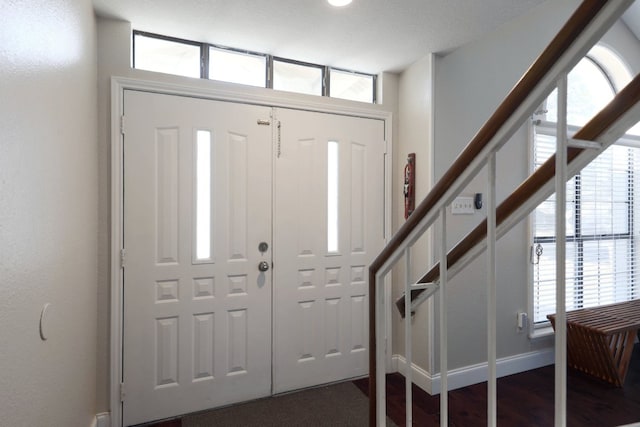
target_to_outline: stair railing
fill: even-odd
[[[548,95],[556,85],[618,19],[633,0],[584,0],[557,35],[511,91],[495,112],[471,141],[370,266],[369,270],[370,368],[369,384],[370,408],[369,419],[372,426],[385,424],[385,347],[377,344],[384,341],[385,308],[384,294],[378,288],[397,261],[404,255],[407,261],[405,294],[412,297],[403,299],[405,312],[411,310],[412,301],[440,291],[440,325],[441,329],[440,362],[441,382],[440,417],[441,425],[448,425],[448,412],[446,292],[447,276],[460,270],[487,247],[488,251],[488,345],[489,351],[488,424],[495,427],[497,418],[496,400],[495,249],[496,239],[528,214],[541,201],[553,192],[553,183],[533,175],[496,209],[495,190],[495,154]],[[487,220],[476,228],[451,251],[446,250],[446,207],[486,165],[489,169]],[[583,129],[585,135],[576,135],[574,139],[600,139],[603,144],[613,142],[629,128],[640,114],[637,104],[640,99],[640,81],[637,77],[609,106]],[[439,217],[441,222],[440,261],[416,284],[411,284],[408,279],[410,248]],[[584,149],[570,147],[567,160],[572,168],[589,161]],[[407,359],[407,425],[411,425],[411,359]],[[556,425],[563,425],[566,409],[560,396],[556,396]],[[407,320],[405,334],[410,338],[411,322]],[[555,169],[544,164],[542,168],[555,174]],[[412,352],[408,339],[407,356]],[[563,366],[566,372],[566,361],[557,361]],[[566,335],[559,340],[566,344]],[[456,270],[448,271],[454,265]]]

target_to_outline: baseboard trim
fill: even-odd
[[[429,394],[433,394],[432,390],[433,378],[431,374],[416,364],[412,363],[412,382]],[[407,363],[404,356],[396,354],[392,356],[394,370],[406,376]]]
[[[496,369],[498,378],[550,365],[554,363],[554,353],[553,349],[547,349],[543,350],[531,352],[503,358],[497,360]],[[448,381],[448,389],[452,390],[487,381],[488,375],[488,366],[486,362],[450,370],[447,377]],[[415,384],[430,395],[434,395],[439,394],[440,390],[441,378],[439,373],[433,375],[422,368],[412,363],[412,379]],[[397,372],[405,374],[407,367],[406,359],[401,355],[393,355],[393,365]]]
[[[94,425],[96,427],[110,427],[110,413],[106,412],[102,413],[100,413],[96,415]]]

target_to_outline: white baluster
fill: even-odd
[[[496,241],[497,237],[496,232],[496,153],[491,153],[488,159],[488,185],[487,210],[487,337],[488,355],[487,418],[487,425],[491,427],[495,427],[497,423],[497,394],[496,347],[497,343],[496,320],[497,305],[496,298]]]
[[[440,211],[441,219],[440,269],[440,327],[441,331],[440,340],[440,373],[441,377],[440,396],[440,426],[448,426],[448,379],[447,324],[447,263],[446,217],[446,205]]]
[[[566,245],[566,225],[565,221],[566,199],[567,163],[567,74],[563,73],[558,81],[558,101],[556,167],[555,183],[556,187],[556,213],[555,218],[556,240],[556,281],[555,356],[555,427],[566,427],[566,388],[567,384],[566,337],[566,294],[565,271]]]
[[[386,338],[385,329],[386,320],[384,290],[384,274],[379,271],[376,275],[376,282],[377,286],[376,293],[376,348],[369,351],[376,351],[376,396],[377,407],[376,411],[377,427],[386,427],[386,346],[385,342]]]
[[[406,367],[405,371],[406,417],[406,426],[412,426],[412,327],[411,304],[411,252],[410,247],[406,247],[404,255],[405,259],[405,276],[404,280],[405,286],[405,347]]]

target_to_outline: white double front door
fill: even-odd
[[[365,281],[367,266],[383,246],[384,122],[366,119],[126,90],[125,95],[124,169],[123,370],[123,414],[125,426],[146,422],[366,374],[368,349],[367,292]]]

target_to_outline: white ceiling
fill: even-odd
[[[350,5],[337,10],[321,0],[92,0],[98,15],[130,21],[133,29],[270,54],[281,57],[370,73],[386,71],[401,71],[416,60],[431,52],[443,52],[451,50],[476,38],[540,4],[545,0],[356,0]],[[640,1],[636,1],[634,22],[640,27]]]

